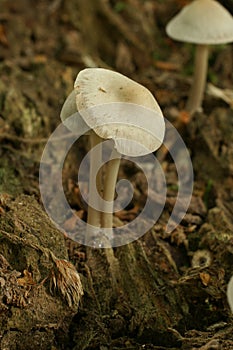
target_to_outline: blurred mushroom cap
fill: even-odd
[[[221,4],[214,0],[195,0],[187,5],[167,24],[166,29],[168,36],[176,40],[192,43],[201,44],[225,44],[233,41],[233,17]]]
[[[232,312],[233,314],[233,276],[232,276],[228,284],[227,289],[227,296],[228,302]]]

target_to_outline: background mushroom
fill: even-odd
[[[197,44],[195,57],[193,81],[186,106],[186,109],[191,115],[201,107],[205,87],[208,63],[208,45],[223,44],[229,43],[233,41],[233,18],[229,12],[220,4],[214,0],[195,0],[186,6],[167,24],[166,29],[167,35],[176,40],[191,43]]]
[[[232,276],[228,284],[227,289],[227,297],[230,308],[233,314],[233,276]]]
[[[113,202],[115,193],[115,188],[121,155],[138,156],[147,154],[156,150],[162,143],[165,130],[165,126],[163,116],[159,106],[151,93],[143,86],[135,82],[119,73],[100,68],[89,68],[81,71],[78,75],[74,84],[75,92],[67,100],[65,109],[61,114],[62,120],[75,110],[73,100],[76,94],[77,112],[78,110],[77,122],[80,126],[80,115],[92,131],[90,135],[91,144],[91,148],[95,148],[91,151],[90,166],[90,184],[89,191],[88,224],[93,226],[95,234],[98,227],[107,228],[111,233],[112,223]],[[107,165],[103,190],[103,202],[96,191],[96,187],[100,193],[101,185],[101,175],[96,180],[95,176],[96,170],[101,162],[101,147],[94,147],[106,139],[113,139],[114,145],[112,151],[112,155]]]

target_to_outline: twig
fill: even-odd
[[[44,143],[48,142],[49,138],[50,137],[44,138],[35,138],[33,139],[29,138],[25,138],[17,136],[12,134],[7,133],[4,133],[0,134],[0,139],[3,139],[11,141],[15,141],[28,144],[37,144]],[[59,141],[68,139],[73,136],[75,135],[71,133],[67,134],[69,135],[62,135],[59,137],[54,137],[50,140],[53,141]]]

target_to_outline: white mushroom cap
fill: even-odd
[[[119,73],[110,70],[99,68],[89,68],[81,71],[78,75],[74,84],[76,93],[77,108],[79,112],[88,126],[93,129],[95,133],[104,139],[113,139],[115,143],[115,148],[122,154],[133,156],[143,155],[155,151],[162,144],[165,130],[165,125],[162,112],[158,104],[153,96],[148,89]]]
[[[199,44],[225,44],[233,41],[233,18],[231,15],[221,4],[214,0],[194,0],[193,2],[186,6],[167,24],[166,29],[167,35],[176,40],[181,41]]]

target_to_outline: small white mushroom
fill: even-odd
[[[119,73],[110,70],[99,68],[92,68],[81,71],[78,75],[74,85],[77,94],[76,98],[78,110],[86,123],[95,133],[101,139],[113,139],[115,146],[115,158],[108,162],[104,186],[103,197],[105,201],[113,202],[118,171],[120,163],[121,154],[136,156],[147,154],[156,150],[162,144],[165,128],[162,112],[158,104],[153,96],[148,89]],[[112,213],[106,211],[102,208],[103,213],[101,223],[104,228],[112,228]],[[88,222],[92,224],[91,217]],[[136,143],[131,141],[138,141]]]
[[[186,105],[186,109],[191,115],[201,107],[205,87],[208,64],[208,45],[225,44],[229,43],[233,41],[233,18],[231,15],[221,4],[214,0],[195,0],[187,5],[167,24],[166,29],[167,35],[176,40],[196,44],[196,48],[193,83],[191,89],[188,100]]]
[[[138,156],[144,155],[154,151],[159,148],[163,141],[165,130],[165,125],[162,112],[158,104],[153,96],[148,89],[119,73],[110,70],[99,68],[89,68],[81,71],[77,77],[74,86],[74,90],[68,98],[64,105],[61,115],[62,120],[65,121],[69,115],[78,111],[77,118],[77,125],[72,125],[73,130],[81,128],[82,123],[79,118],[82,118],[84,123],[92,130],[90,134],[91,148],[99,144],[104,140],[109,139],[113,140],[114,146],[111,159],[107,165],[103,191],[104,208],[97,210],[89,205],[88,210],[88,224],[95,227],[112,228],[112,221],[113,203],[118,172],[120,163],[121,155]],[[90,174],[89,203],[98,203],[98,199],[96,195],[94,174],[96,170],[101,162],[101,151],[99,146],[97,155],[96,151],[91,152],[90,163]],[[99,173],[96,182],[97,190],[101,191],[101,174]],[[74,103],[74,98],[76,98],[76,109]]]

